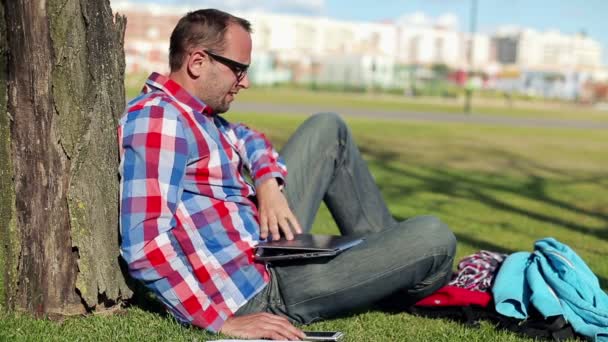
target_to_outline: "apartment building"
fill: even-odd
[[[541,32],[530,29],[503,27],[494,34],[477,33],[473,35],[460,31],[457,17],[449,14],[434,18],[418,13],[403,16],[389,22],[354,22],[328,18],[253,12],[235,14],[246,18],[253,24],[253,52],[250,78],[253,83],[264,84],[295,82],[343,83],[354,86],[394,87],[404,83],[396,77],[396,71],[410,64],[427,69],[442,63],[452,69],[483,71],[496,76],[504,66],[527,74],[550,73],[569,73],[562,78],[575,80],[579,83],[606,73],[606,68],[601,65],[601,45],[583,34],[565,35],[556,31]],[[127,72],[168,71],[168,53],[170,33],[180,17],[190,9],[156,5],[142,6],[123,1],[113,1],[114,10],[127,15],[128,19],[125,42]],[[517,84],[531,83],[524,76]]]
[[[496,57],[498,62],[502,64],[511,64],[527,69],[550,70],[556,71],[566,69],[587,70],[602,66],[601,58],[602,50],[600,43],[583,34],[566,35],[554,30],[542,32],[536,30],[508,27],[498,29],[494,37],[494,43],[496,47]]]

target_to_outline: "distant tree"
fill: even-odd
[[[435,79],[442,80],[444,80],[448,78],[450,71],[449,67],[445,64],[441,63],[436,63],[431,66],[431,69],[433,72]]]
[[[109,0],[0,0],[0,235],[3,253],[0,264],[3,277],[4,306],[10,309],[48,316],[62,316],[110,308],[131,294],[119,267],[118,256],[118,154],[115,127],[125,105],[124,84],[124,57],[123,44],[126,19],[120,16],[113,17]]]

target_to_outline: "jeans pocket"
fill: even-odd
[[[269,286],[268,286],[251,298],[242,306],[235,312],[235,315],[240,316],[254,313],[263,312],[267,312],[269,307],[268,298],[268,292]]]

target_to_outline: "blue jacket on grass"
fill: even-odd
[[[531,303],[544,317],[563,315],[576,332],[595,341],[608,341],[608,296],[601,288],[597,278],[585,263],[572,249],[552,238],[547,238],[536,241],[533,253],[519,252],[511,254],[504,262],[497,275],[492,289],[497,312],[503,315],[520,319],[528,318],[528,308]]]

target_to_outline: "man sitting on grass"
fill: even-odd
[[[147,286],[179,321],[232,336],[249,338],[300,339],[305,335],[291,323],[305,324],[366,309],[381,301],[404,304],[431,293],[445,284],[450,275],[455,249],[455,238],[449,228],[434,216],[421,216],[398,222],[393,219],[345,123],[336,114],[318,114],[306,120],[291,137],[279,155],[263,135],[242,125],[228,122],[223,116],[238,93],[250,86],[247,74],[252,47],[250,22],[221,11],[208,9],[189,13],[178,22],[170,38],[170,74],[165,76],[154,73],[147,80],[141,95],[130,102],[119,128],[121,160],[121,254],[128,264],[131,275]],[[289,240],[296,234],[309,231],[322,199],[327,204],[342,234],[366,237],[364,242],[332,258],[277,266],[254,261],[253,248],[262,239],[278,239],[282,233]],[[253,184],[247,180],[246,173],[250,174]]]

